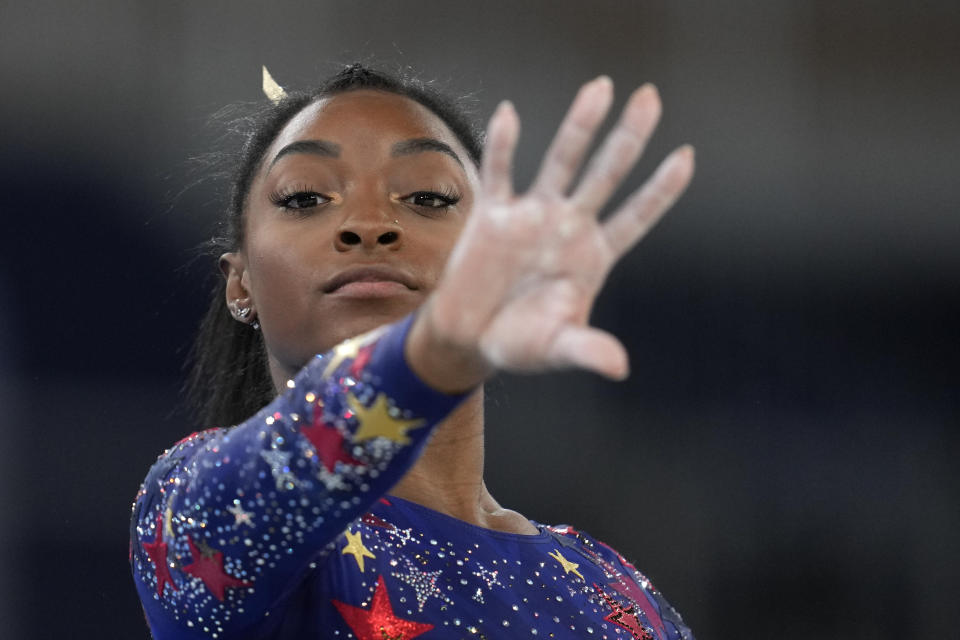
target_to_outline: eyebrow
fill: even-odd
[[[458,162],[462,166],[462,161],[450,146],[438,140],[431,138],[416,138],[395,143],[392,148],[391,155],[395,157],[425,152],[440,152],[448,155]]]
[[[288,144],[279,151],[271,162],[271,167],[283,156],[295,153],[307,153],[317,155],[324,157],[339,157],[340,153],[340,146],[334,143],[323,140],[300,140]]]
[[[391,156],[396,157],[426,152],[438,152],[447,154],[463,166],[462,162],[459,157],[450,146],[438,140],[431,138],[415,138],[395,143],[392,147]],[[295,153],[306,153],[325,157],[338,158],[341,150],[339,145],[329,141],[316,139],[318,140],[301,140],[290,143],[281,149],[270,163],[271,167],[279,161],[283,156]]]

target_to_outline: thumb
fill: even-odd
[[[614,380],[624,380],[629,374],[629,363],[626,350],[620,341],[610,333],[591,327],[567,326],[558,333],[550,346],[547,360],[556,368],[580,368],[592,371]]]

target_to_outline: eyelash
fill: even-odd
[[[295,185],[297,186],[279,189],[271,193],[268,198],[271,203],[281,208],[289,210],[298,211],[315,207],[326,202],[313,205],[304,207],[291,207],[290,203],[299,196],[315,196],[328,202],[330,198],[305,185]]]
[[[294,185],[296,186],[279,189],[269,194],[268,199],[273,205],[287,210],[298,211],[314,208],[330,201],[330,198],[306,185]],[[412,206],[425,209],[445,209],[456,205],[462,197],[453,187],[444,186],[431,190],[415,191],[401,198],[402,201]],[[325,201],[301,207],[290,206],[294,199],[302,196],[314,196]],[[434,206],[406,201],[418,197],[437,199],[442,203],[438,206]]]
[[[438,206],[424,205],[411,202],[407,203],[420,208],[433,209],[445,209],[455,205],[461,200],[461,195],[454,189],[450,187],[440,187],[435,189],[426,191],[416,191],[402,198],[405,203],[408,200],[419,196],[429,198],[434,198],[441,201],[442,205]]]

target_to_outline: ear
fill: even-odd
[[[256,311],[249,288],[249,278],[246,268],[245,255],[241,252],[229,252],[222,255],[219,259],[219,267],[226,280],[225,295],[225,303],[237,319],[242,322],[252,322],[256,315]],[[237,308],[250,310],[250,314],[243,317],[237,317]]]

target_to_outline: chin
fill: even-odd
[[[325,326],[324,339],[319,342],[323,348],[321,353],[328,351],[343,341],[360,335],[384,325],[399,321],[420,306],[416,305],[391,305],[391,309],[380,306],[372,308],[368,312],[355,315],[338,323],[335,328]]]

